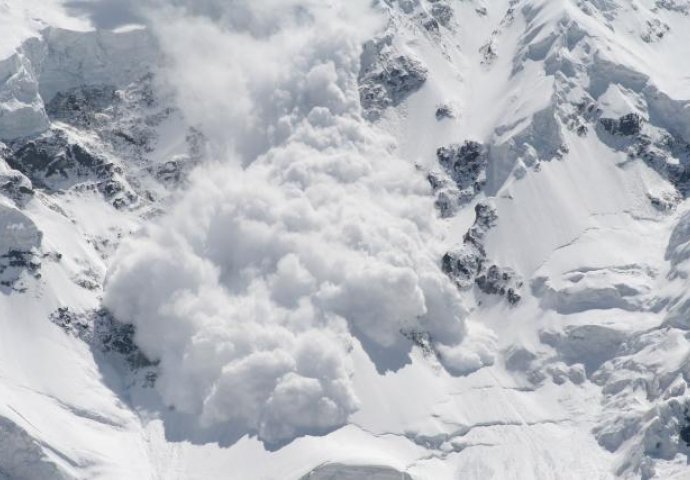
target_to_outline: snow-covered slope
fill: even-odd
[[[685,0],[317,0],[94,2],[0,0],[0,416],[0,479],[80,479],[492,479],[690,478],[690,336],[690,207],[690,4]],[[133,8],[143,23],[101,31],[78,12]]]

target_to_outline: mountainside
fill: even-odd
[[[690,62],[690,0],[177,0],[121,1],[0,0],[0,303],[0,479],[239,479],[243,480],[458,479],[690,479]]]

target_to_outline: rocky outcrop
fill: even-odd
[[[481,191],[486,181],[485,174],[486,168],[488,164],[488,151],[486,147],[479,143],[474,141],[467,141],[461,145],[455,144],[439,148],[436,153],[440,165],[456,184],[461,191],[466,191],[473,195]]]
[[[387,36],[381,39],[368,42],[364,45],[361,60],[361,68],[359,78],[359,85],[360,101],[366,117],[370,120],[377,120],[388,107],[394,107],[399,105],[412,94],[419,90],[426,81],[428,72],[426,68],[417,60],[400,52],[393,46],[391,37]]]
[[[41,266],[39,252],[43,235],[32,221],[18,209],[0,204],[0,290],[5,289],[20,291],[24,290],[23,275],[35,276],[40,276],[39,270]]]
[[[610,134],[628,137],[638,135],[642,132],[643,119],[638,113],[629,113],[617,119],[609,118],[601,118],[599,122],[603,129]]]
[[[487,203],[478,203],[475,208],[475,222],[465,235],[462,244],[446,253],[442,258],[442,269],[455,283],[459,288],[464,290],[476,285],[481,292],[491,295],[498,295],[504,297],[512,304],[518,303],[522,297],[519,292],[523,282],[511,269],[503,268],[489,262],[484,245],[484,241],[486,234],[495,224],[498,217],[494,208]]]
[[[105,155],[70,135],[68,131],[58,128],[54,128],[36,138],[14,142],[9,145],[11,151],[6,160],[9,166],[27,177],[35,187],[44,189],[49,192],[65,191],[72,188],[87,189],[95,189],[114,205],[119,208],[131,205],[137,201],[137,196],[128,185],[122,175],[124,170]]]
[[[461,145],[457,144],[441,147],[437,151],[437,159],[443,171],[432,171],[427,174],[427,178],[436,196],[436,206],[443,218],[451,217],[457,210],[471,201],[483,188],[486,182],[486,170],[488,163],[488,150],[482,145],[473,141],[468,141]]]
[[[57,325],[67,333],[83,340],[97,350],[107,354],[116,355],[123,359],[134,370],[155,366],[155,362],[150,361],[137,346],[134,341],[135,327],[130,324],[120,323],[105,309],[83,312],[72,311],[69,307],[60,307],[50,315],[50,321]],[[147,374],[156,372],[151,371]]]

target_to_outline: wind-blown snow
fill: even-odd
[[[148,357],[160,361],[161,376],[156,386],[167,403],[182,411],[199,415],[204,426],[226,421],[246,428],[268,442],[286,441],[301,433],[323,432],[344,424],[359,402],[352,389],[349,351],[358,339],[378,362],[404,362],[412,345],[401,333],[427,333],[434,341],[443,362],[452,372],[465,373],[492,362],[490,339],[474,347],[465,345],[465,312],[457,290],[439,268],[432,197],[422,175],[390,152],[390,139],[361,119],[356,82],[362,41],[373,32],[352,23],[368,2],[233,2],[232,13],[244,12],[249,20],[241,30],[234,26],[221,2],[203,5],[221,11],[218,21],[180,9],[168,12],[157,31],[173,63],[168,77],[178,89],[184,112],[200,124],[224,159],[196,172],[190,191],[169,216],[123,246],[115,259],[106,285],[105,304],[120,321],[133,323],[137,329],[136,341]]]

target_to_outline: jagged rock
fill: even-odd
[[[442,258],[442,269],[456,284],[459,288],[464,289],[471,287],[477,276],[482,269],[486,257],[474,246],[465,244],[456,249],[449,251]]]
[[[66,190],[74,187],[81,190],[97,189],[102,195],[119,209],[137,202],[137,196],[125,182],[121,175],[123,173],[122,168],[106,158],[103,154],[96,153],[84,144],[73,142],[65,132],[59,129],[54,129],[32,140],[15,142],[11,145],[12,151],[6,159],[9,166],[27,176],[35,186],[51,192]]]
[[[475,221],[473,225],[464,236],[464,242],[471,244],[483,250],[483,241],[486,234],[493,226],[494,228],[498,216],[494,207],[486,203],[480,202],[475,207]]]
[[[487,270],[477,277],[475,281],[480,290],[488,294],[505,296],[509,302],[514,305],[520,301],[521,297],[517,290],[522,286],[522,282],[516,279],[515,273],[509,269],[502,269],[496,265],[491,265]]]
[[[373,120],[378,119],[386,108],[398,106],[413,93],[420,89],[427,80],[427,69],[417,60],[395,51],[390,37],[385,37],[381,40],[367,42],[364,46],[361,61],[362,66],[359,77],[360,102],[368,119]]]
[[[604,129],[606,131],[612,135],[616,135],[628,137],[639,135],[642,131],[643,119],[638,113],[629,113],[617,119],[607,118],[602,118],[598,121]]]
[[[83,340],[95,348],[105,353],[113,353],[122,357],[132,369],[140,369],[146,367],[154,366],[156,363],[147,358],[136,345],[134,341],[135,327],[130,324],[119,323],[106,309],[83,312],[74,312],[68,307],[60,307],[49,316],[50,321],[57,325],[68,333]]]
[[[51,119],[62,121],[78,126],[85,127],[91,126],[97,122],[96,118],[99,113],[114,105],[120,99],[114,86],[106,85],[101,86],[85,86],[72,89],[66,92],[58,92],[45,108]]]
[[[83,315],[78,315],[70,311],[69,307],[61,307],[49,315],[49,320],[67,332],[78,337],[83,337],[90,327],[89,322],[85,319]]]
[[[435,206],[442,218],[448,218],[454,215],[461,206],[469,202],[474,195],[467,192],[461,192],[452,181],[446,173],[432,171],[427,174],[427,179],[433,191],[436,195]]]
[[[487,256],[484,246],[484,239],[487,233],[495,224],[497,217],[495,208],[488,204],[480,202],[475,207],[475,222],[465,234],[461,245],[447,252],[442,258],[441,265],[442,269],[454,282],[459,289],[467,289],[475,285],[485,294],[498,295],[505,297],[511,305],[517,304],[521,298],[519,291],[523,283],[519,276],[510,269],[504,269],[495,264],[486,268]]]
[[[26,175],[37,187],[60,191],[86,179],[103,180],[112,176],[116,169],[115,165],[109,162],[104,158],[91,152],[81,145],[70,142],[67,135],[58,129],[51,131],[27,142],[15,142],[12,146],[13,152],[7,159],[8,165]]]
[[[482,144],[472,141],[468,141],[461,145],[452,145],[445,147],[441,147],[437,149],[437,157],[440,164],[457,185],[460,190],[471,190],[477,193],[482,189],[486,181],[485,177],[485,173],[488,162],[488,151]]]

